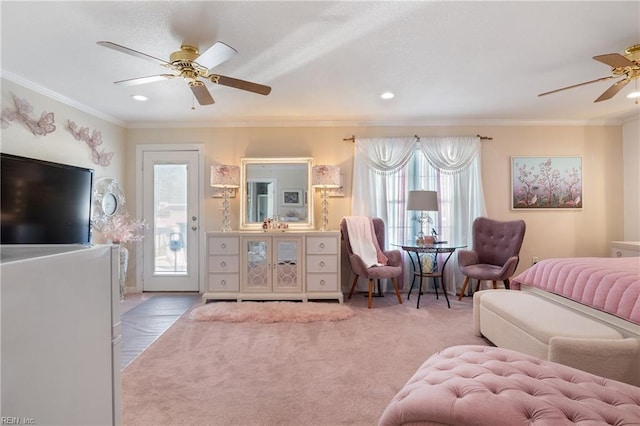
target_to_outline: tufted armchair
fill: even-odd
[[[349,235],[345,219],[343,218],[340,223],[340,227],[344,244],[348,257],[351,269],[355,275],[348,297],[350,299],[356,286],[359,276],[367,277],[369,282],[368,301],[368,309],[372,308],[373,280],[377,280],[378,288],[380,285],[380,279],[390,279],[394,288],[394,290],[400,304],[403,304],[402,299],[398,288],[397,279],[402,273],[402,256],[400,250],[385,250],[385,226],[383,220],[379,218],[372,218],[375,235],[381,250],[388,259],[387,265],[383,266],[374,266],[368,268],[359,256],[353,253],[349,240]]]
[[[515,273],[519,260],[519,253],[523,242],[526,226],[524,220],[508,221],[499,221],[483,217],[479,217],[474,220],[473,227],[473,250],[458,250],[458,262],[461,273],[466,277],[458,297],[461,301],[470,279],[476,279],[478,283],[476,289],[479,287],[481,281],[488,280],[493,282],[493,288],[497,288],[497,281],[503,281],[507,289],[509,289],[509,278]]]

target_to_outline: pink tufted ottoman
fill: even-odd
[[[379,425],[478,425],[505,426],[524,425],[551,426],[575,424],[588,425],[640,425],[640,388],[620,382],[604,378],[566,366],[502,348],[469,345],[450,347],[432,356],[425,362],[391,401],[380,418]]]

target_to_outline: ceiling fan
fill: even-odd
[[[172,74],[162,74],[117,81],[113,83],[128,86],[143,84],[180,77],[186,80],[194,95],[200,105],[209,105],[214,103],[214,99],[201,79],[207,80],[213,83],[264,95],[268,95],[271,91],[271,87],[247,81],[212,73],[212,69],[235,55],[237,51],[225,43],[217,42],[201,54],[196,46],[183,44],[179,50],[170,54],[169,62],[109,41],[97,41],[98,45],[147,60],[156,63],[172,70]]]
[[[599,102],[610,99],[614,96],[631,81],[640,79],[640,44],[626,48],[624,55],[616,53],[605,54],[593,57],[594,60],[601,62],[612,67],[612,75],[581,83],[539,94],[538,96],[543,96],[565,90],[612,79],[622,77],[622,79],[616,82],[598,97],[594,102]]]

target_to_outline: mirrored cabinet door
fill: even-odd
[[[272,292],[271,243],[271,238],[249,237],[242,237],[242,254],[243,260],[242,265],[244,273],[240,275],[244,278],[242,285],[244,291],[265,292]]]
[[[298,237],[289,238],[279,237],[274,237],[273,241],[274,253],[274,259],[273,292],[298,292],[302,291],[302,271],[301,267],[302,239]]]

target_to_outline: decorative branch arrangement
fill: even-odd
[[[13,98],[15,106],[15,109],[11,109],[10,107],[4,108],[0,116],[0,124],[3,129],[5,129],[10,126],[12,121],[17,120],[26,125],[34,135],[44,136],[55,131],[56,130],[54,114],[43,111],[39,120],[35,120],[28,115],[33,111],[33,107],[24,99],[20,99],[14,95]]]
[[[77,130],[77,126],[75,122],[68,120],[67,129],[74,137],[77,140],[85,142],[91,150],[92,156],[92,160],[94,163],[105,167],[109,165],[114,154],[113,152],[104,152],[106,150],[98,151],[97,147],[103,143],[102,136],[100,131],[95,130],[89,135],[89,127],[81,127],[79,131]]]

